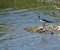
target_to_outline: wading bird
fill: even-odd
[[[56,32],[60,32],[60,26],[54,25],[44,25],[47,23],[53,23],[53,21],[49,21],[45,19],[41,19],[41,17],[39,16],[37,16],[39,20],[39,21],[43,23],[42,26],[33,26],[29,28],[23,28],[27,31],[30,32],[34,33],[32,32],[37,32],[41,34],[43,39],[43,35],[47,32],[51,32],[51,34],[54,34]]]
[[[39,16],[37,16],[40,22],[42,22],[42,25],[45,30],[45,24],[48,23],[53,23],[53,21],[49,21],[45,19],[41,19],[41,17]],[[52,31],[51,34],[54,34]]]
[[[39,21],[43,23],[42,25],[45,26],[46,23],[53,23],[53,21],[49,21],[45,19],[41,19],[41,17],[39,16],[37,16],[39,20]]]

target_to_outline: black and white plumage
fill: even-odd
[[[54,22],[50,21],[49,21],[45,19],[41,19],[41,17],[39,16],[37,16],[40,22],[52,23]]]
[[[44,24],[49,23],[54,23],[51,21],[49,21],[45,19],[41,19],[41,17],[39,16],[37,16],[40,22],[42,22],[43,27],[44,29],[46,25]],[[54,34],[54,32],[51,32],[51,34]]]

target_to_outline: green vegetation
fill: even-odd
[[[58,4],[56,3],[60,2],[60,0],[55,0],[57,2],[55,3],[53,2],[54,0],[52,2],[46,2],[46,0],[42,0],[44,1],[42,3],[41,0],[37,1],[38,0],[0,0],[0,11],[1,9],[5,9],[7,10],[6,11],[10,10],[21,9],[25,9],[34,10],[38,9],[36,10],[44,10],[42,9],[47,10],[56,10],[56,7],[60,7],[60,3]],[[56,14],[55,16],[53,12],[50,13],[50,11],[48,12],[45,11],[45,15],[46,14],[56,17],[54,16],[59,17],[60,17],[59,15],[57,16]],[[58,14],[60,14],[60,10],[59,9]],[[5,8],[10,8],[8,9]],[[11,8],[12,8],[13,9],[11,9]]]
[[[40,7],[40,9],[50,9],[54,7],[54,5],[60,7],[60,5],[58,4],[53,3],[53,1],[51,2],[47,2],[44,0],[43,2],[35,0],[0,0],[0,9],[9,8],[21,9],[24,8],[33,8]]]
[[[13,3],[12,0],[0,0],[0,9],[8,8],[13,7]]]

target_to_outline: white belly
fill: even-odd
[[[40,22],[46,22],[41,20],[40,20]]]

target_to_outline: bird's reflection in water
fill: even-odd
[[[41,37],[40,45],[41,45],[45,46],[47,43],[47,39],[45,38],[45,34],[41,34],[42,38]]]

